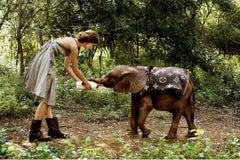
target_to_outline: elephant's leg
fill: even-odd
[[[146,128],[145,126],[145,122],[146,118],[152,109],[152,102],[150,97],[145,97],[141,99],[141,105],[139,109],[139,116],[137,122],[137,123],[140,128],[142,132],[142,136],[143,138],[148,136],[151,132],[151,130]]]
[[[186,137],[194,137],[197,135],[195,134],[196,132],[191,130],[196,129],[198,128],[195,126],[194,119],[194,109],[192,107],[191,102],[189,102],[186,107],[183,114],[187,122],[188,126],[188,135],[187,133]]]
[[[130,122],[131,130],[130,134],[133,135],[139,134],[138,133],[137,128],[138,130],[137,120],[139,115],[139,111],[137,106],[138,106],[137,102],[138,100],[136,95],[132,94],[131,99],[132,97],[131,104],[131,115]]]
[[[175,110],[177,111],[173,111],[172,114],[172,123],[169,131],[167,136],[164,138],[169,139],[176,139],[177,137],[177,131],[179,123],[180,120],[182,115],[182,111],[180,110]]]

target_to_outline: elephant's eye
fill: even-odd
[[[109,78],[113,78],[113,74],[111,73],[108,74]]]

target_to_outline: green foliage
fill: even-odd
[[[6,64],[9,61],[19,63],[22,71],[28,65],[39,47],[50,39],[77,33],[78,32],[90,28],[97,30],[100,33],[101,41],[97,49],[93,52],[84,53],[80,54],[79,59],[80,67],[86,77],[94,76],[100,77],[115,64],[145,65],[152,66],[180,66],[189,68],[193,70],[198,67],[211,74],[200,79],[196,79],[195,84],[203,82],[205,88],[198,87],[204,92],[200,94],[200,99],[210,97],[211,105],[214,99],[220,103],[231,97],[237,99],[239,94],[238,89],[239,68],[226,70],[226,67],[222,64],[217,64],[218,60],[225,61],[217,58],[223,54],[239,55],[239,1],[195,0],[147,1],[142,0],[116,1],[65,1],[61,0],[51,1],[32,1],[29,3],[26,1],[17,1],[9,2],[5,0],[2,3],[2,9],[0,13],[1,34],[0,38],[2,50],[1,59],[3,56]],[[28,106],[33,97],[19,87],[15,96],[10,88],[8,92],[9,97],[4,98],[9,99],[12,103],[16,103],[13,97],[17,97],[21,100],[12,106],[16,106],[22,101],[27,102]],[[71,85],[58,85],[58,97],[61,106],[66,106],[66,99],[70,100],[67,91],[72,88]],[[63,69],[63,58],[56,63],[61,65],[59,72],[60,73],[59,82],[64,82],[68,79],[60,77],[67,75]],[[220,89],[215,90],[210,86],[218,80],[223,81],[225,77],[228,82],[223,85],[218,82]],[[7,106],[9,102],[2,100],[2,104]],[[71,100],[69,106],[73,106],[75,102]],[[205,84],[206,79],[214,80]],[[16,72],[16,74],[24,74],[22,73]],[[234,74],[229,75],[230,72]]]
[[[76,145],[67,140],[60,141],[58,145],[57,146],[50,143],[41,143],[34,145],[32,149],[29,151],[27,151],[19,153],[15,153],[11,150],[7,150],[7,154],[9,154],[9,157],[13,158],[22,159],[36,159],[81,159],[88,158],[92,159],[99,158],[110,158],[110,151],[99,148],[91,148],[92,143],[90,137],[89,137],[84,140],[81,140],[78,145]],[[14,144],[9,144],[8,143],[9,147],[13,145]]]
[[[206,138],[207,139],[191,140],[191,139],[184,143],[178,141],[173,144],[172,143],[168,143],[165,139],[161,139],[158,144],[158,145],[155,146],[147,142],[143,144],[143,147],[139,147],[139,151],[140,151],[137,156],[133,154],[128,154],[127,154],[125,158],[129,158],[152,159],[185,159],[215,159],[221,158],[219,159],[225,158],[223,159],[239,158],[240,156],[240,152],[238,151],[240,142],[238,137],[235,135],[231,135],[228,140],[226,144],[227,145],[223,144],[217,148],[212,145],[210,139]],[[131,149],[128,148],[128,152],[131,153]],[[232,144],[235,144],[235,147],[232,146]]]
[[[195,86],[197,95],[196,99],[200,102],[204,102],[207,104],[215,105],[217,106],[221,106],[226,104],[230,101],[234,101],[234,100],[239,98],[239,90],[236,90],[236,88],[239,88],[239,77],[240,79],[239,70],[239,58],[236,56],[230,56],[218,55],[214,53],[212,53],[212,54],[206,57],[204,57],[206,61],[209,61],[210,66],[206,67],[205,70],[201,70],[203,69],[199,67],[195,67],[193,71],[192,77],[194,81]],[[206,69],[209,68],[215,68],[212,70],[208,70]]]
[[[217,146],[212,144],[210,139],[206,138],[190,139],[185,142],[181,141],[175,141],[174,143],[166,141],[162,136],[156,146],[148,142],[144,142],[142,146],[138,146],[137,149],[133,149],[131,145],[128,142],[122,141],[122,154],[117,156],[118,158],[137,159],[199,159],[240,159],[240,139],[235,135],[230,135],[227,141]],[[97,147],[93,147],[93,143],[90,136],[83,140],[79,140],[77,144],[72,142],[68,139],[57,142],[57,144],[47,143],[38,143],[34,144],[31,148],[23,150],[19,150],[15,144],[6,142],[1,146],[1,156],[6,158],[17,159],[82,159],[87,158],[94,159],[98,158],[105,159],[113,158],[116,151],[109,149]]]
[[[219,79],[219,78],[214,77],[209,74],[198,69],[195,70],[197,70],[195,75],[196,77],[199,81],[198,85],[196,85],[196,91],[197,95],[196,98],[199,104],[200,103],[205,102],[206,104],[215,105],[219,105],[223,104],[224,100],[224,95],[226,92],[225,88],[226,89],[227,88]],[[219,87],[216,87],[217,86]]]
[[[240,21],[239,18],[240,14],[239,5],[237,5],[237,2],[231,3],[227,1],[215,1],[214,0],[215,4],[219,4],[216,7],[219,11],[214,14],[213,20],[217,21],[217,23],[211,24],[208,29],[209,40],[210,39],[212,39],[213,43],[213,45],[217,47],[222,52],[225,54],[234,54],[239,55],[239,43],[240,29],[239,25]]]
[[[33,97],[29,92],[24,89],[23,85],[19,82],[21,78],[18,76],[17,72],[13,72],[13,70],[6,67],[0,66],[0,71],[1,75],[0,80],[0,89],[1,87],[0,96],[0,115],[3,116],[21,116],[25,114],[28,114],[31,109],[31,107],[33,103],[32,99]]]

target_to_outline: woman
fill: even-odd
[[[64,68],[70,76],[76,81],[82,81],[84,85],[86,90],[90,90],[91,88],[90,84],[81,72],[78,67],[78,58],[79,48],[82,47],[86,50],[89,50],[96,46],[99,41],[99,35],[96,31],[92,30],[88,30],[79,33],[74,37],[66,37],[47,42],[46,44],[42,46],[36,55],[27,72],[24,79],[24,83],[25,87],[31,91],[40,99],[40,103],[36,110],[34,120],[32,121],[29,139],[30,142],[39,141],[49,141],[53,138],[64,138],[67,136],[60,131],[57,118],[53,116],[51,108],[53,106],[55,106],[55,66],[56,68],[55,56],[60,55],[65,56],[64,64]],[[44,136],[41,132],[41,123],[45,117],[48,127],[48,136]]]

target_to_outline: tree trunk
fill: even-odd
[[[24,60],[23,53],[22,40],[22,36],[20,32],[21,31],[17,32],[17,62],[19,58],[20,64],[19,63],[20,69],[20,76],[22,76],[24,74],[25,70]]]

